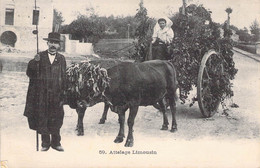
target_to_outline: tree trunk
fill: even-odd
[[[182,13],[184,15],[186,15],[186,11],[185,11],[187,3],[187,0],[183,0]]]
[[[228,30],[230,26],[230,14],[228,13],[227,28]]]

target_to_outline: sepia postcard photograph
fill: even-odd
[[[260,168],[260,0],[103,0],[0,0],[0,152],[1,168],[173,168]]]

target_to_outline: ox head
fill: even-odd
[[[76,64],[72,64],[67,70],[67,86],[66,95],[68,103],[72,108],[82,107],[83,106],[87,107],[92,106],[99,102],[104,101],[106,100],[105,91],[105,90],[109,85],[109,81],[110,79],[107,74],[107,70],[103,68],[102,68],[98,65],[91,64],[88,62],[84,62],[82,63]]]

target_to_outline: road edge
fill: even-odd
[[[246,56],[249,58],[250,58],[258,62],[260,62],[260,56],[259,56],[255,54],[249,53],[240,49],[239,49],[235,47],[234,46],[232,50]]]

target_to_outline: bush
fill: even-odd
[[[255,45],[249,45],[241,44],[237,44],[234,46],[240,49],[251,53],[256,54],[256,49]]]

